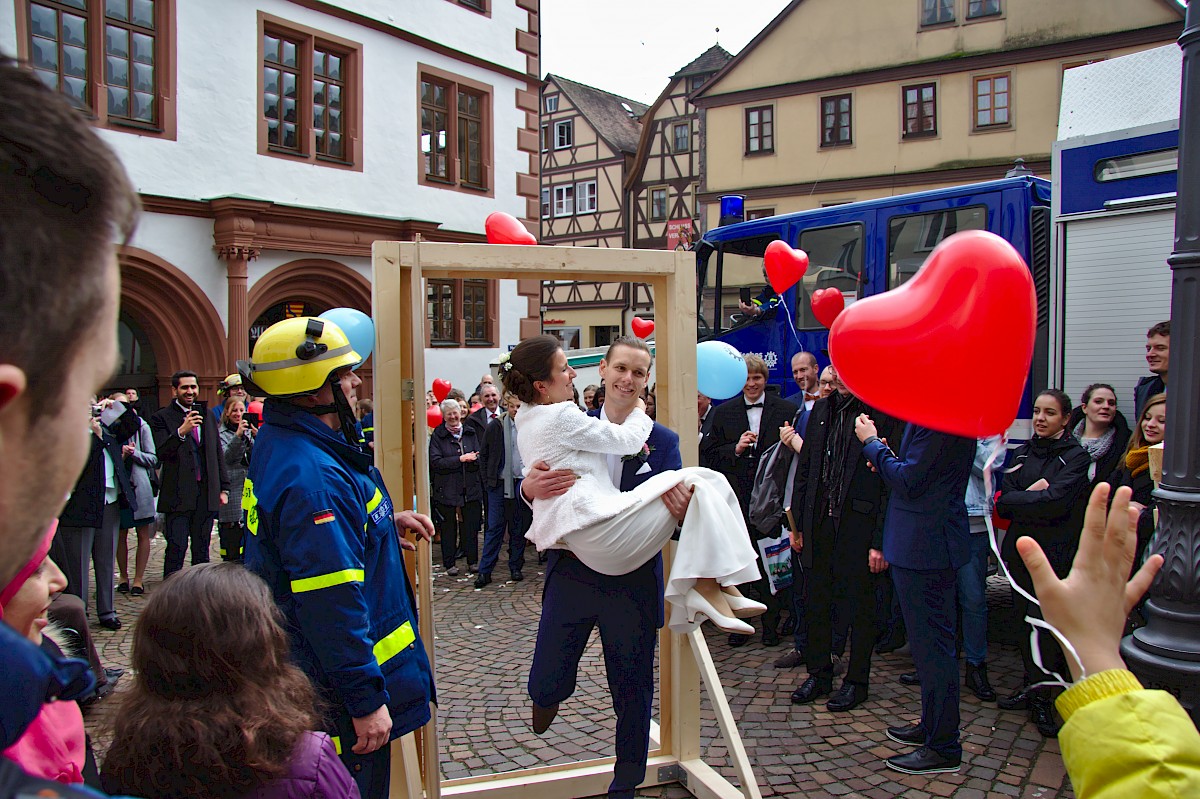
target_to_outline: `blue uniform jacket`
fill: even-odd
[[[332,708],[328,721],[340,753],[355,743],[351,718],[364,717],[386,703],[393,719],[392,739],[417,729],[430,720],[429,702],[436,700],[431,669],[418,632],[415,602],[406,574],[391,500],[370,455],[346,443],[344,437],[309,414],[278,400],[268,400],[245,484],[242,502],[247,511],[246,566],[267,581],[285,618],[295,658]]]
[[[662,471],[677,470],[683,468],[679,446],[679,437],[675,432],[656,422],[647,441],[650,451],[646,461],[635,458],[624,461],[622,467],[620,491],[629,491]],[[662,558],[660,554],[655,556],[655,576],[658,587],[659,604],[657,626],[662,627],[665,622],[665,612],[663,604],[664,582]],[[547,578],[560,557],[553,548],[549,553],[546,574]],[[587,411],[589,416],[599,417],[599,410]],[[649,464],[649,470],[638,474],[644,464]]]
[[[898,456],[878,439],[865,444],[863,454],[878,470],[890,492],[884,526],[883,553],[889,563],[912,570],[957,569],[968,561],[970,552],[970,533],[965,501],[965,494],[975,454],[976,439],[960,437],[909,424],[905,429]]]

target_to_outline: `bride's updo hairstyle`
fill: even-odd
[[[534,381],[548,381],[551,374],[554,356],[562,347],[561,342],[553,336],[543,334],[523,341],[514,348],[509,355],[508,360],[500,365],[499,374],[505,390],[515,395],[522,403],[537,404],[540,400],[540,395],[534,385]]]

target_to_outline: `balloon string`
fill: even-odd
[[[792,319],[792,314],[786,303],[785,296],[781,293],[779,296],[779,302],[785,313],[785,317],[791,330],[793,336],[798,346],[801,345],[800,340]]]
[[[1046,621],[1027,615],[1023,619],[1031,625],[1030,634],[1031,651],[1035,665],[1052,679],[1038,682],[1026,687],[1060,686],[1064,688],[1070,688],[1072,683],[1061,675],[1045,666],[1042,657],[1038,632],[1038,628],[1045,629],[1054,636],[1067,654],[1079,665],[1080,677],[1084,678],[1088,675],[1076,650],[1060,631]],[[1040,602],[1015,582],[1001,554],[991,513],[984,516],[988,531],[991,548],[996,557],[999,568],[1010,586],[1021,596],[1040,608]],[[994,494],[992,477],[994,465],[1003,458],[1007,450],[1007,434],[1001,434],[983,469],[985,496],[992,503]]]

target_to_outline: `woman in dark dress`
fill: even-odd
[[[1058,575],[1063,578],[1069,573],[1081,532],[1088,487],[1088,471],[1092,461],[1087,452],[1066,429],[1072,406],[1069,397],[1060,390],[1050,389],[1039,394],[1034,403],[1034,438],[1016,449],[1005,472],[996,504],[998,515],[1012,521],[1000,552],[1014,581],[1029,594],[1033,594],[1032,581],[1014,543],[1023,535],[1037,540]],[[1029,688],[1040,680],[1042,672],[1034,660],[1030,635],[1023,630],[1017,637],[1024,668],[1023,687],[1014,695],[999,700],[999,708],[1007,710],[1027,709],[1033,722],[1045,737],[1056,737],[1059,726],[1054,716],[1049,687]],[[1044,665],[1060,674],[1067,674],[1065,661],[1059,646],[1052,636],[1039,630],[1039,648]],[[1014,604],[1021,617],[1041,618],[1040,607],[1014,593]]]

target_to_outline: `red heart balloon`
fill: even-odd
[[[432,386],[432,391],[436,400],[440,403],[446,399],[452,389],[452,385],[450,381],[438,378],[433,381]]]
[[[801,250],[794,249],[782,240],[771,241],[766,248],[764,258],[766,271],[769,282],[776,293],[781,293],[797,283],[807,270],[809,260],[807,254]]]
[[[1004,432],[1016,417],[1029,373],[1035,337],[1036,297],[1031,275],[1022,258],[1010,244],[995,234],[975,230],[956,233],[937,246],[915,276],[900,288],[856,302],[839,315],[830,331],[830,355],[841,379],[855,396],[881,411],[920,426],[976,439]],[[911,391],[915,375],[946,374],[934,392]]]
[[[524,225],[511,215],[503,212],[492,212],[485,220],[486,237],[489,244],[500,244],[537,245],[537,240]]]
[[[842,292],[838,289],[831,287],[817,290],[813,293],[811,299],[811,307],[814,315],[821,324],[827,328],[831,328],[834,322],[844,309],[844,298]]]
[[[427,411],[427,425],[432,428],[439,426],[443,421],[443,416],[440,407],[435,405],[428,408]]]
[[[646,320],[635,316],[631,322],[631,327],[632,331],[638,338],[645,339],[655,330],[655,322],[651,320]]]
[[[247,412],[257,414],[261,420],[263,411],[263,402],[259,400],[255,400],[250,402],[246,409]]]

